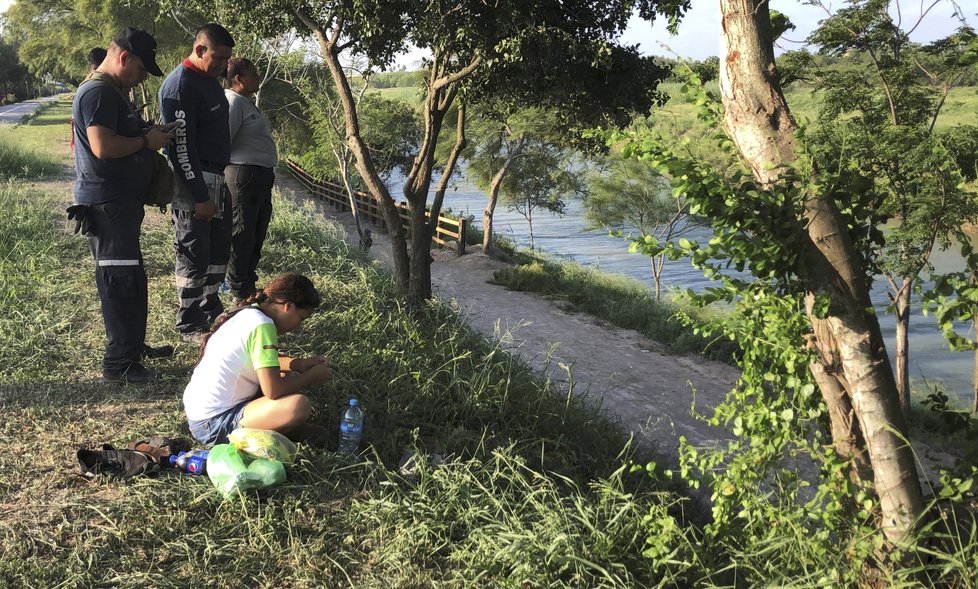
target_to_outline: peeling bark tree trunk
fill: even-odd
[[[451,55],[436,52],[433,56],[427,88],[424,114],[424,134],[421,146],[405,181],[403,192],[410,208],[411,246],[410,273],[407,292],[409,305],[416,307],[431,297],[430,264],[432,260],[430,255],[431,235],[426,226],[426,202],[435,165],[435,149],[443,122],[457,95],[459,81],[472,74],[481,63],[481,57],[474,57],[468,64],[454,72],[448,72],[453,61]],[[442,173],[445,179],[452,176],[458,157],[449,158]],[[464,109],[460,123],[464,123]],[[460,138],[464,143],[464,133]]]
[[[325,31],[317,22],[298,8],[296,15],[316,38],[323,59],[327,65],[343,109],[348,145],[355,159],[357,169],[372,196],[382,208],[387,228],[391,238],[395,280],[400,292],[408,292],[409,259],[404,229],[395,202],[374,166],[367,147],[361,135],[354,95],[339,59],[340,49],[338,43],[343,26],[341,21],[333,23],[331,30]]]
[[[843,220],[833,201],[826,194],[810,194],[806,203],[804,258],[807,270],[808,310],[814,329],[813,341],[822,363],[812,371],[829,409],[833,435],[845,436],[847,440],[836,440],[837,449],[851,443],[854,450],[862,444],[852,429],[854,422],[843,423],[843,415],[852,414],[858,423],[881,504],[883,530],[892,542],[903,539],[912,529],[923,508],[921,491],[911,449],[904,440],[906,428],[893,376],[875,315],[871,313],[868,287]],[[767,0],[721,0],[722,22],[720,61],[720,86],[724,110],[724,127],[761,183],[771,183],[777,179],[777,164],[796,161],[795,133],[798,129],[788,110],[775,71]],[[831,303],[828,316],[821,318],[812,313],[816,295],[829,296]]]

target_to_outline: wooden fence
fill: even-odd
[[[338,210],[351,211],[350,201],[345,189],[342,185],[318,179],[313,177],[292,160],[287,160],[288,169],[305,188],[314,196],[332,205]],[[454,247],[459,255],[465,254],[467,219],[440,215],[433,240],[437,245]],[[361,216],[369,220],[375,225],[384,225],[385,221],[381,207],[376,203],[370,194],[360,191],[355,191],[355,201]],[[403,201],[396,205],[404,227],[410,230],[409,221],[409,211],[407,203]],[[430,219],[430,211],[426,211],[426,219]]]

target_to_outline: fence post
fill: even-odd
[[[463,217],[460,217],[459,222],[459,234],[457,248],[457,256],[461,256],[465,254],[466,244],[466,236],[467,218]]]

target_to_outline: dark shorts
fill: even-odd
[[[193,437],[202,444],[209,445],[228,443],[228,435],[238,427],[243,416],[245,406],[254,399],[243,402],[219,414],[203,420],[188,420],[189,429]]]

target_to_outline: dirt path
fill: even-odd
[[[552,301],[532,293],[512,291],[487,283],[494,271],[506,265],[482,254],[479,247],[460,257],[447,250],[436,250],[432,267],[433,288],[437,297],[454,305],[471,327],[520,357],[536,371],[567,387],[573,383],[574,392],[587,392],[592,401],[600,402],[643,447],[655,447],[664,455],[673,455],[680,434],[697,445],[707,444],[723,436],[723,432],[707,426],[690,415],[694,390],[698,409],[703,412],[717,404],[733,386],[740,373],[733,367],[696,356],[678,356],[661,353],[662,346],[633,331],[606,327],[588,315],[567,313]],[[352,215],[321,206],[321,213],[346,227],[348,242],[357,243]],[[389,238],[375,231],[371,255],[391,266]],[[284,175],[276,182],[286,195],[295,198],[305,197],[306,193],[298,182]]]

